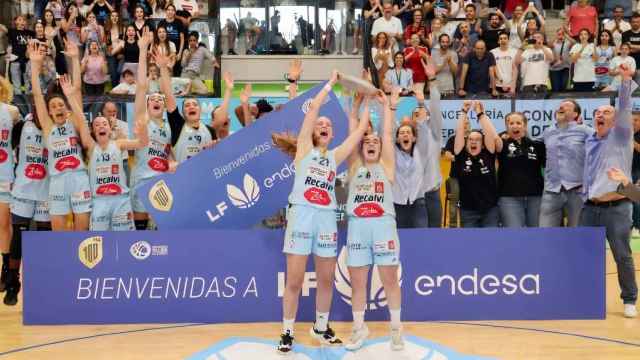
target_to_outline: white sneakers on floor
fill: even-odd
[[[404,341],[402,334],[402,330],[399,328],[397,329],[392,329],[391,332],[391,337],[390,341],[391,349],[394,351],[399,351],[403,350],[405,346]]]
[[[624,304],[624,317],[629,318],[633,318],[637,317],[638,313],[635,304]]]
[[[363,345],[369,334],[369,330],[366,325],[362,325],[359,329],[352,329],[352,332],[349,341],[345,346],[346,350],[354,351],[360,349]]]

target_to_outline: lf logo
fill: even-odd
[[[248,174],[245,174],[243,181],[243,190],[231,184],[227,184],[227,195],[233,205],[242,209],[248,208],[254,206],[258,201],[260,197],[260,188],[255,179]],[[216,205],[216,209],[212,212],[211,210],[207,210],[206,213],[211,222],[215,222],[225,215],[225,211],[229,208],[224,200]]]
[[[302,296],[310,296],[310,290],[317,288],[316,276],[315,272],[305,272],[302,287]],[[285,289],[285,272],[278,272],[277,278],[278,284],[278,297],[283,297]]]

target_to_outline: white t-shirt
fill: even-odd
[[[545,59],[545,53],[542,48],[538,49],[531,47],[522,52],[521,74],[522,73],[523,86],[536,85],[547,85],[549,77],[549,68],[550,62]],[[550,52],[551,50],[545,47]]]
[[[401,21],[396,17],[392,16],[388,21],[383,17],[379,18],[374,21],[371,32],[371,35],[375,38],[376,35],[381,32],[385,32],[391,39],[393,33],[393,37],[398,34],[403,34],[403,29]],[[398,51],[397,41],[394,45],[393,50],[394,52]]]
[[[580,55],[577,61],[574,65],[574,71],[573,82],[595,82],[595,63],[593,60],[592,56],[595,50],[595,44],[589,43]],[[570,53],[573,57],[573,55],[579,53],[582,48],[582,44],[575,44],[571,49]]]
[[[119,84],[111,90],[111,93],[118,94],[124,94],[135,95],[136,93],[136,84],[129,84],[125,82],[122,82]]]
[[[612,32],[614,42],[617,48],[621,45],[622,39],[622,33],[631,29],[630,25],[627,21],[623,20],[620,23],[618,27],[619,30],[613,31],[616,25],[615,21],[612,19],[605,19],[603,22],[604,29],[608,30]]]
[[[517,54],[517,50],[513,48],[508,48],[505,52],[499,48],[496,48],[490,51],[494,56],[496,63],[496,69],[498,77],[496,84],[496,86],[501,87],[511,87],[513,80],[513,65]]]
[[[635,71],[636,69],[636,64],[635,59],[631,56],[626,56],[624,57],[620,56],[615,56],[611,61],[609,67],[610,70],[616,70],[620,65],[624,64],[631,69]],[[620,85],[622,81],[622,76],[617,74],[613,79],[610,85],[613,87],[616,87]]]
[[[452,74],[450,66],[448,64],[443,67],[442,71],[438,72],[436,75],[438,82],[438,87],[441,92],[447,92],[455,90],[453,74]],[[458,56],[456,52],[450,49],[443,55],[440,49],[432,51],[432,58],[434,65],[438,67],[444,64],[447,56],[451,56],[452,60],[455,64],[458,64]]]

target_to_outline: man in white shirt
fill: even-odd
[[[457,73],[459,60],[456,52],[451,49],[451,37],[445,33],[439,36],[438,41],[440,45],[440,49],[433,49],[432,58],[436,71],[437,84],[440,91],[443,96],[452,95],[455,91],[454,77]]]
[[[391,42],[394,53],[399,50],[398,43],[402,43],[403,33],[403,28],[400,19],[392,15],[393,7],[390,0],[386,0],[383,4],[383,16],[374,21],[371,32],[373,42],[375,43],[375,38],[378,33],[384,32],[388,35]]]
[[[494,56],[496,63],[495,72],[496,70],[496,89],[499,93],[515,95],[516,85],[516,81],[518,73],[518,69],[516,63],[517,50],[509,46],[509,34],[505,31],[498,34],[498,41],[499,47],[490,51]]]
[[[604,29],[611,31],[615,45],[618,49],[622,42],[622,33],[631,29],[630,23],[624,20],[624,10],[622,6],[616,6],[613,11],[613,19],[605,19],[603,22]]]
[[[520,70],[522,75],[522,92],[545,93],[547,90],[547,84],[549,80],[549,68],[550,64],[553,60],[553,52],[548,47],[544,46],[544,34],[537,32],[532,35],[535,42],[533,46],[528,48],[523,52],[521,49],[516,57],[516,64],[521,66]]]

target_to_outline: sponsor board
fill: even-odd
[[[276,322],[281,320],[281,298],[285,288],[285,257],[282,253],[283,231],[251,230],[199,230],[193,231],[52,233],[48,232],[24,232],[24,324],[176,323],[197,322]],[[432,229],[399,230],[400,244],[385,244],[386,248],[400,246],[401,267],[399,271],[403,300],[403,321],[456,320],[579,319],[603,319],[605,315],[605,253],[603,228],[570,228],[566,229]],[[319,240],[337,247],[339,253],[335,284],[338,294],[333,300],[331,320],[351,321],[351,291],[346,264],[345,233],[326,233]],[[388,320],[386,297],[374,267],[370,277],[367,299],[367,319],[373,321]],[[313,262],[309,260],[302,287],[298,316],[301,322],[314,319],[316,279]]]

